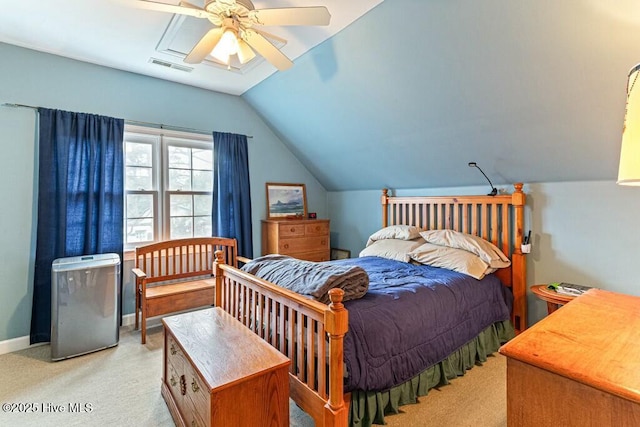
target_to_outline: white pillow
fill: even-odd
[[[510,266],[511,262],[502,251],[490,242],[480,237],[448,229],[443,230],[432,230],[419,232],[420,234],[427,242],[447,247],[466,250],[478,256],[492,268],[502,268]]]
[[[479,257],[468,251],[429,243],[425,243],[415,249],[409,254],[411,259],[419,263],[437,267],[445,268],[465,274],[480,280],[487,274],[496,270],[492,268]]]
[[[363,249],[359,255],[360,257],[371,256],[376,256],[409,263],[410,257],[409,253],[425,242],[422,238],[418,237],[417,239],[411,240],[389,239],[376,241]]]
[[[395,225],[393,226],[389,226],[379,230],[370,236],[367,242],[366,247],[370,246],[373,242],[388,239],[411,240],[419,237],[420,230],[417,226],[403,225]]]

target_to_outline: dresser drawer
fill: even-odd
[[[181,391],[182,384],[181,380],[182,370],[183,372],[182,366],[177,368],[176,365],[178,360],[176,358],[170,359],[168,356],[167,361],[165,382],[168,387],[171,394],[176,404],[179,408],[183,408],[184,404],[184,396]]]
[[[195,416],[195,418],[199,420],[198,425],[206,426],[210,426],[210,397],[209,390],[191,365],[187,365],[185,368],[185,373],[187,388],[185,399],[185,409],[189,409]]]
[[[166,367],[166,373],[167,377],[165,381],[178,408],[188,425],[206,427],[210,425],[210,399],[209,390],[194,369],[173,336],[169,335],[167,338]]]
[[[308,224],[305,225],[305,234],[309,236],[314,235],[329,235],[329,222],[320,222]]]
[[[167,338],[166,361],[166,376],[165,381],[176,404],[181,413],[184,413],[185,409],[185,399],[187,388],[186,378],[184,374],[186,360],[182,350],[173,337],[170,334]]]
[[[300,237],[304,236],[305,232],[305,224],[287,224],[286,222],[279,224],[278,230],[280,237]]]
[[[281,239],[278,246],[279,253],[284,254],[289,254],[297,252],[305,252],[325,249],[329,247],[328,237],[324,236],[320,236],[318,237],[310,237],[303,239],[295,238]]]
[[[187,427],[210,427],[210,421],[202,417],[202,408],[197,408],[191,399],[186,398],[184,406],[185,410],[183,413],[183,416]],[[208,410],[204,409],[206,413],[209,414]]]

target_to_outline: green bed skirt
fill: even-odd
[[[501,345],[515,336],[514,330],[510,321],[496,322],[484,330],[475,338],[437,364],[427,369],[410,380],[385,392],[370,392],[355,390],[352,394],[349,417],[349,425],[356,427],[367,427],[373,424],[385,424],[384,414],[399,413],[399,407],[403,405],[417,403],[419,397],[427,395],[431,388],[448,384],[449,380],[463,375],[476,364],[480,365],[487,360],[487,356],[497,351]]]

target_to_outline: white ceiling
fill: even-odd
[[[225,93],[240,95],[275,72],[275,67],[260,58],[242,73],[230,71],[205,63],[193,65],[184,64],[181,57],[168,52],[167,46],[158,46],[171,22],[177,24],[173,14],[139,9],[131,6],[133,0],[0,0],[0,41],[53,54]],[[331,24],[326,27],[260,27],[266,31],[285,39],[287,43],[281,50],[293,60],[337,33],[384,0],[253,0],[256,9],[290,7],[326,6],[331,14]],[[187,30],[195,43],[207,28],[208,21],[188,17]],[[150,57],[194,68],[190,73],[150,63]],[[184,50],[185,41],[183,32],[180,37],[168,41],[183,45],[176,50]],[[157,0],[170,4],[178,4],[179,0]],[[204,0],[191,0],[193,4],[202,5]]]

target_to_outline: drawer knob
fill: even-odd
[[[196,382],[195,378],[192,378],[192,380],[191,387],[193,392],[198,392],[200,389],[197,383]]]
[[[177,350],[174,343],[172,343],[170,349],[171,354],[174,355],[177,353]]]
[[[181,395],[186,395],[186,379],[184,375],[181,375],[180,380],[180,387]]]
[[[321,240],[321,244],[324,245],[326,244],[326,240],[322,239],[324,240]]]
[[[295,232],[295,228],[292,227],[290,230],[292,233]]]
[[[316,231],[320,231],[321,229],[321,227],[317,226],[316,227]]]
[[[285,244],[283,245],[284,249],[288,249],[289,247],[289,245],[287,244]]]

